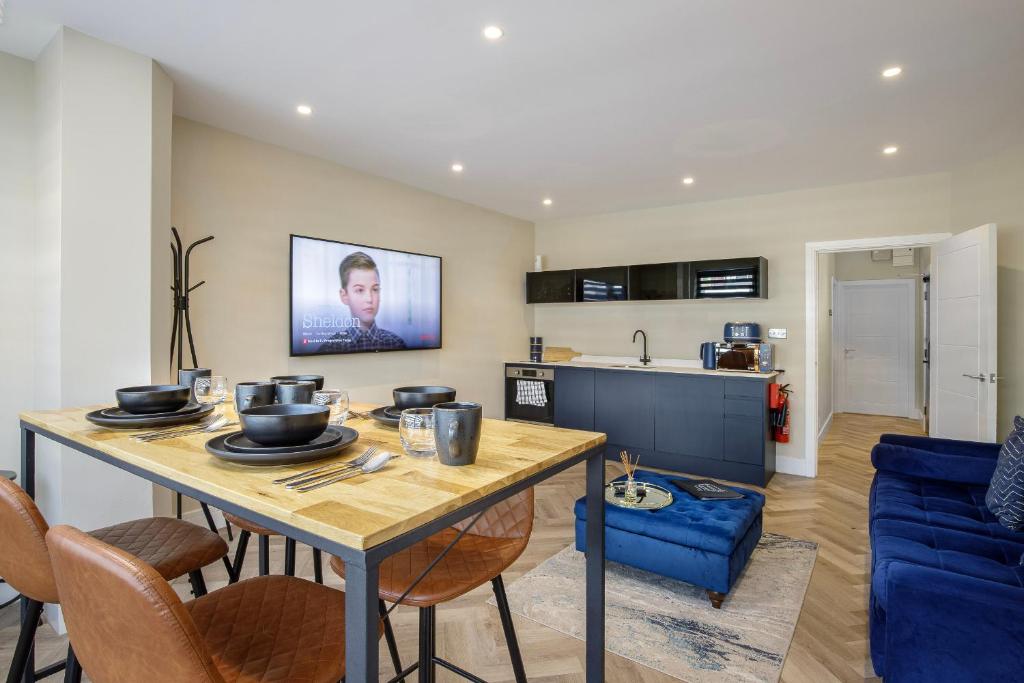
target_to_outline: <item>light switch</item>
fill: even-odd
[[[769,338],[780,339],[787,339],[787,328],[770,328],[768,334]]]

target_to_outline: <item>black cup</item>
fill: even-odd
[[[195,395],[195,391],[194,387],[196,379],[202,377],[211,377],[212,373],[211,369],[207,368],[183,368],[178,370],[178,384],[188,386],[190,391],[189,403],[197,403]]]
[[[475,462],[479,447],[482,422],[482,407],[479,403],[463,402],[450,402],[434,405],[433,410],[435,421],[435,443],[438,459],[443,465],[456,466],[470,465]]]
[[[273,382],[285,381],[298,382],[315,382],[315,390],[322,390],[324,387],[324,377],[320,375],[304,374],[306,375],[292,375],[276,376],[269,378]]]
[[[310,381],[277,381],[275,384],[275,393],[278,404],[307,404],[311,403],[313,394],[316,390],[316,386],[314,382]]]
[[[234,398],[236,411],[240,412],[244,409],[274,404],[276,385],[272,382],[251,381],[238,383],[235,388]]]

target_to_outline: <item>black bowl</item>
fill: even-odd
[[[183,407],[188,403],[190,396],[190,387],[183,385],[145,385],[118,389],[115,391],[119,407],[124,411],[135,414],[146,414],[175,411]]]
[[[239,418],[244,435],[252,441],[267,446],[288,446],[305,444],[320,436],[327,429],[330,412],[328,407],[308,404],[278,404],[245,409],[239,412]]]
[[[315,375],[309,374],[307,375],[297,375],[275,376],[270,378],[271,382],[285,381],[308,382],[315,382],[315,389],[318,391],[324,389],[324,377],[320,375]]]
[[[438,386],[408,386],[393,389],[393,399],[395,407],[402,409],[431,407],[438,403],[455,401],[456,390],[450,387]]]

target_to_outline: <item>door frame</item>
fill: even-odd
[[[833,316],[834,326],[832,350],[833,384],[833,411],[847,412],[845,358],[842,348],[846,346],[846,330],[843,317],[845,291],[867,286],[887,285],[901,287],[908,307],[909,316],[903,323],[901,333],[905,341],[904,352],[905,370],[903,379],[910,388],[902,416],[911,419],[919,418],[917,407],[916,357],[917,353],[916,326],[917,295],[917,278],[888,278],[884,279],[838,281],[837,295],[833,303]],[[840,392],[844,400],[840,403],[836,399]],[[836,381],[840,377],[842,381]]]
[[[937,233],[814,242],[805,242],[805,336],[804,353],[805,357],[804,390],[804,458],[777,456],[777,471],[816,478],[818,466],[818,423],[817,308],[819,294],[817,284],[818,254],[910,247],[914,248],[929,247],[954,235],[949,232]]]

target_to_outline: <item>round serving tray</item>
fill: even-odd
[[[627,503],[624,499],[626,484],[624,480],[610,482],[605,488],[605,501],[610,504],[622,508],[640,510],[658,510],[668,506],[673,502],[673,494],[669,491],[662,487],[651,483],[641,481],[637,481],[638,500],[634,503]]]
[[[162,416],[155,417],[151,415],[138,415],[127,417],[110,417],[103,414],[107,409],[102,409],[90,412],[85,416],[88,421],[96,425],[116,429],[138,429],[179,425],[198,421],[210,414],[215,409],[215,405],[205,405],[192,412],[177,412]]]
[[[356,430],[346,427],[341,427],[342,437],[339,441],[331,445],[308,450],[292,450],[285,452],[266,452],[270,450],[279,451],[279,447],[269,447],[261,453],[234,451],[225,446],[225,439],[241,432],[234,432],[217,436],[207,441],[205,447],[210,454],[222,460],[238,464],[266,466],[277,465],[298,464],[321,459],[332,456],[348,447],[357,441],[359,434]]]

